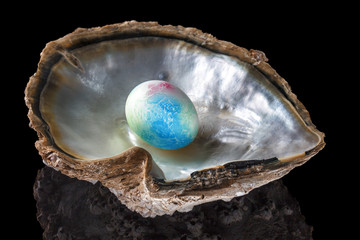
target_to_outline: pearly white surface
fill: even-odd
[[[66,152],[80,159],[97,159],[116,155],[133,146],[140,146],[149,151],[154,160],[164,173],[167,179],[175,179],[189,176],[191,172],[237,160],[250,160],[286,157],[302,153],[313,148],[321,140],[318,136],[306,128],[305,124],[294,110],[292,106],[274,86],[254,67],[229,56],[215,53],[198,46],[178,40],[152,37],[107,41],[76,49],[72,52],[80,61],[86,72],[81,72],[62,59],[52,68],[47,84],[42,93],[40,104],[42,116],[49,125],[56,144]],[[184,148],[176,150],[162,150],[148,145],[132,134],[126,122],[125,113],[125,101],[131,90],[140,83],[152,79],[167,80],[186,93],[194,104],[199,116],[200,125],[198,134],[194,142]]]

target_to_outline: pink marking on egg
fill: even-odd
[[[148,85],[149,91],[147,93],[148,97],[149,96],[156,93],[166,89],[167,90],[173,90],[174,88],[175,87],[171,84],[167,82],[161,82],[159,83],[153,83]]]

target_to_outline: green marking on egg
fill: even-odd
[[[178,88],[171,84],[165,81],[155,80],[151,80],[140,84],[132,90],[127,99],[125,107],[125,112],[128,124],[131,130],[144,141],[153,146],[163,149],[178,149],[186,146],[194,140],[197,134],[199,126],[198,116],[194,105],[186,94]]]

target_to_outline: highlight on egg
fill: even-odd
[[[196,110],[192,102],[186,94],[178,88],[168,82],[159,80],[152,80],[141,83],[132,90],[126,101],[125,112],[127,121],[130,128],[134,133],[147,143],[153,146],[163,149],[178,149],[186,146],[194,140],[197,134],[199,126],[199,122]]]

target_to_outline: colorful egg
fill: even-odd
[[[199,124],[197,113],[193,104],[187,95],[177,87],[165,81],[155,80],[151,80],[140,84],[133,89],[126,100],[125,112],[128,124],[131,130],[143,140],[153,146],[163,149],[176,149],[181,148],[191,143],[197,135]]]

